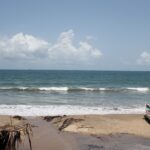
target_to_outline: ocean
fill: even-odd
[[[150,102],[150,72],[126,71],[71,71],[37,70],[0,70],[0,115],[17,115],[30,116],[53,115],[66,115],[89,114],[118,114],[139,113],[143,113],[145,104]]]

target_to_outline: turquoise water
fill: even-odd
[[[69,114],[84,114],[91,113],[95,114],[108,113],[135,113],[142,112],[144,107],[145,103],[150,103],[150,72],[146,72],[108,71],[61,71],[23,70],[0,70],[0,114],[12,114],[31,115],[35,115],[62,114],[60,113]],[[23,114],[27,110],[29,114]]]

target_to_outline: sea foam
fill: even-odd
[[[144,113],[144,107],[139,107],[129,108],[117,107],[119,108],[107,107],[100,107],[96,106],[94,107],[86,106],[82,106],[64,105],[0,105],[0,115],[14,115],[31,116],[38,116],[53,115],[51,116],[58,115],[80,115],[97,114],[140,114]]]
[[[131,87],[126,89],[131,90],[132,90],[140,92],[148,92],[150,89],[146,87],[141,87],[133,88],[135,87]]]

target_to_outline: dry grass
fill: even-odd
[[[30,124],[26,123],[27,124],[19,125],[6,125],[2,127],[0,127],[0,150],[18,150],[19,144],[21,144],[25,139],[26,138],[28,139],[30,147],[30,150],[32,150],[31,139],[32,132],[32,128]]]

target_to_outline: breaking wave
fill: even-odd
[[[142,92],[142,93],[146,92],[150,92],[150,88],[148,87],[131,87],[115,88],[110,88],[112,87],[104,88],[97,88],[81,87],[0,87],[0,91],[18,91],[35,92],[45,91],[54,92]]]

